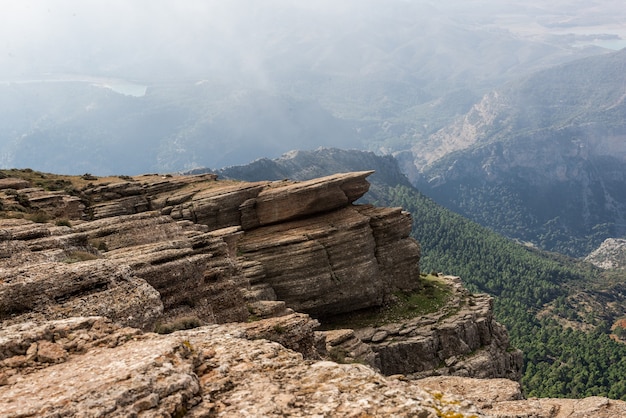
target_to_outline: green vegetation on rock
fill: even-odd
[[[525,352],[525,368],[522,383],[527,395],[543,397],[581,397],[597,395],[626,400],[626,346],[609,338],[607,324],[593,315],[586,319],[594,330],[587,332],[565,327],[551,317],[540,319],[537,315],[543,306],[589,283],[600,280],[600,272],[590,266],[562,256],[553,255],[522,246],[441,207],[414,189],[403,186],[381,190],[374,198],[386,205],[403,207],[411,212],[414,218],[413,236],[421,243],[423,253],[420,267],[425,271],[433,270],[461,276],[469,290],[489,293],[496,297],[494,306],[496,319],[506,325],[513,345]]]
[[[388,324],[436,312],[442,309],[448,301],[451,295],[451,291],[447,284],[434,275],[423,275],[421,279],[423,287],[419,290],[411,292],[397,291],[390,300],[383,307],[365,309],[358,311],[334,316],[330,318],[324,318],[322,327],[326,329],[349,328],[379,327]]]

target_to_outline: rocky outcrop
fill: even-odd
[[[600,268],[607,269],[622,269],[626,268],[626,240],[624,239],[608,238],[595,250],[586,257],[585,261],[589,262]]]
[[[366,177],[372,172],[339,174],[301,183],[287,181],[258,183],[217,182],[214,175],[191,176],[125,181],[86,188],[84,201],[91,202],[81,218],[92,220],[63,228],[25,222],[5,222],[4,245],[9,248],[22,246],[23,251],[11,251],[10,264],[20,257],[32,264],[35,256],[58,263],[71,260],[71,253],[91,254],[94,259],[85,269],[95,266],[129,268],[133,276],[144,281],[158,291],[163,307],[162,323],[190,318],[201,323],[217,323],[246,320],[248,313],[247,302],[254,311],[260,303],[282,301],[291,309],[319,315],[337,313],[381,305],[394,290],[414,290],[419,288],[419,245],[409,237],[412,217],[401,210],[352,205],[369,187]],[[22,302],[19,308],[16,302],[6,309],[12,314],[30,311],[41,305],[31,301]],[[41,295],[31,287],[22,292],[22,299],[38,299]],[[154,323],[153,318],[142,323],[123,323],[147,329]],[[25,267],[30,274],[45,280],[41,272]],[[72,292],[80,300],[89,289]],[[91,312],[68,310],[67,314],[87,315]],[[56,268],[62,277],[67,265]],[[73,270],[79,268],[84,261],[76,260]],[[45,304],[63,298],[57,294]],[[101,288],[112,286],[96,280]]]
[[[117,326],[102,318],[74,318],[69,320],[46,322],[37,327],[17,326],[0,331],[0,416],[44,417],[61,416],[286,416],[418,416],[424,418],[442,416],[482,416],[472,404],[431,394],[410,382],[385,378],[364,365],[339,365],[329,361],[313,362],[304,361],[301,354],[264,339],[248,339],[241,327],[234,325],[209,326],[167,335],[143,334],[137,330]],[[266,321],[265,328],[277,328],[285,322],[280,318]]]
[[[198,323],[243,321],[249,316],[239,289],[243,284],[232,259],[226,237],[206,232],[192,224],[180,224],[155,212],[150,212],[84,223],[71,228],[8,220],[0,222],[5,238],[0,244],[6,255],[0,262],[4,277],[0,292],[1,305],[0,320],[15,322],[35,318],[57,318],[87,315],[103,315],[125,325],[151,330],[158,323],[165,323],[191,317]]]
[[[247,230],[263,225],[269,225],[342,208],[355,201],[366,193],[370,187],[365,178],[372,174],[372,170],[364,172],[347,173],[324,177],[297,183],[291,183],[267,188],[260,192],[258,196],[250,201],[246,201],[242,207],[242,227]]]
[[[144,182],[126,181],[89,188],[84,193],[91,203],[86,216],[90,219],[99,219],[114,216],[127,215],[150,210],[157,210],[176,219],[187,220],[206,225],[213,229],[219,229],[231,226],[240,226],[244,229],[251,229],[259,226],[272,224],[341,208],[353,202],[367,192],[369,185],[366,178],[372,171],[338,174],[302,182],[291,182],[287,181],[250,183],[234,182],[216,182],[216,175],[181,176],[157,179],[150,177]]]
[[[523,356],[521,351],[513,349],[510,345],[505,328],[493,319],[491,298],[486,295],[471,296],[474,305],[461,308],[456,314],[434,321],[432,316],[413,320],[405,323],[385,327],[374,331],[370,345],[379,356],[382,372],[386,374],[406,374],[416,378],[433,375],[452,375],[482,378],[503,377],[517,381],[521,378]]]
[[[452,293],[445,306],[441,307],[437,312],[402,321],[389,323],[378,327],[368,327],[355,329],[352,333],[342,331],[323,331],[329,335],[330,345],[327,350],[339,353],[348,361],[360,361],[371,365],[387,375],[402,374],[414,379],[435,375],[450,375],[481,378],[503,377],[517,382],[521,377],[522,363],[523,359],[522,352],[511,347],[506,329],[493,318],[492,299],[489,295],[473,295],[463,288],[459,278],[451,276],[443,276],[439,278],[448,285]],[[364,344],[369,350],[363,350]]]
[[[373,306],[380,306],[393,290],[402,289],[413,290],[419,288],[419,246],[412,240],[400,240],[389,246],[381,236],[407,236],[410,229],[410,216],[396,209],[392,214],[383,209],[377,211],[373,208],[346,207],[336,211],[296,221],[286,222],[252,230],[243,235],[238,245],[240,256],[251,268],[261,268],[262,281],[271,285],[279,300],[283,300],[293,309],[319,316],[352,311]],[[397,218],[383,226],[375,224],[382,218]],[[394,246],[404,252],[389,256]]]
[[[119,323],[146,329],[153,327],[163,312],[163,306],[158,292],[144,281],[136,276],[128,267],[105,260],[91,260],[78,263],[50,262],[31,265],[27,268],[17,267],[3,270],[3,282],[0,288],[0,318],[4,325],[30,320],[54,319],[75,316],[99,314],[110,318]]]
[[[626,416],[626,402],[611,400],[601,397],[592,397],[581,399],[539,398],[523,399],[519,384],[506,379],[472,379],[457,377],[431,377],[417,381],[420,387],[432,393],[444,393],[448,396],[457,396],[471,402],[484,413],[491,417],[498,418],[586,418],[590,417],[599,418],[609,418]]]
[[[443,376],[411,381],[401,376],[384,377],[364,365],[305,360],[302,354],[270,340],[287,336],[312,336],[312,321],[303,315],[294,314],[245,324],[212,325],[166,335],[144,333],[137,329],[121,327],[102,317],[81,317],[37,323],[22,323],[0,329],[0,417],[111,416],[251,416],[326,416],[349,417],[361,416],[476,417],[521,417],[536,418],[617,417],[626,414],[626,403],[603,398],[569,399],[523,399],[518,383],[505,379],[475,379]],[[311,351],[313,339],[300,340],[302,352]]]
[[[401,209],[353,204],[368,188],[368,171],[335,175],[301,183],[285,181],[252,183],[220,182],[211,175],[166,178],[150,176],[87,187],[80,201],[87,205],[80,215],[56,225],[11,219],[0,219],[0,321],[6,333],[0,335],[0,344],[10,348],[3,349],[0,399],[21,398],[37,391],[29,402],[7,405],[7,414],[39,415],[124,414],[205,416],[214,414],[311,415],[405,414],[429,417],[448,410],[478,413],[470,404],[450,402],[431,396],[406,380],[434,374],[518,378],[521,365],[520,353],[510,349],[505,329],[494,321],[488,296],[472,296],[462,289],[459,279],[447,278],[454,295],[441,312],[374,328],[314,332],[319,323],[305,314],[320,318],[393,304],[398,292],[418,292],[423,287],[419,269],[420,247],[409,235],[413,218]],[[367,366],[302,362],[324,358],[367,363],[393,378],[384,378]],[[174,333],[169,335],[143,334],[136,329]],[[71,372],[82,378],[70,380]]]
[[[9,177],[5,178],[0,178],[0,190],[5,189],[10,189],[17,190],[31,187],[30,186],[30,183],[24,179]]]

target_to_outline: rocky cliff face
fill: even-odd
[[[290,308],[313,314],[348,312],[357,309],[381,305],[393,290],[413,290],[419,288],[419,246],[409,236],[411,217],[401,210],[351,205],[368,190],[367,171],[337,175],[300,183],[284,182],[244,183],[218,182],[213,175],[188,176],[139,182],[126,181],[86,188],[85,195],[88,203],[71,228],[9,220],[4,229],[7,265],[20,267],[3,292],[8,302],[3,311],[6,318],[35,311],[40,292],[27,290],[33,276],[45,284],[50,278],[35,272],[34,259],[40,260],[43,270],[53,269],[56,282],[65,283],[67,270],[81,269],[85,263],[73,264],[72,254],[95,259],[85,269],[92,272],[110,265],[124,266],[135,280],[140,279],[159,292],[163,312],[137,322],[137,315],[115,314],[112,319],[148,330],[155,322],[191,316],[206,324],[246,320],[248,312],[244,297],[251,302],[283,300]],[[51,294],[50,300],[82,298],[95,288],[110,291],[115,286],[109,278],[86,280],[79,272],[80,284],[68,283],[70,296]],[[21,199],[44,192],[29,190]],[[48,208],[31,202],[30,206],[46,212]],[[27,295],[28,301],[13,298],[16,293]],[[25,269],[29,271],[24,279],[18,274]],[[17,259],[28,261],[25,268]]]
[[[88,185],[79,197],[53,193],[59,206],[46,204],[46,191],[10,181],[0,194],[3,206],[16,208],[16,202],[38,215],[69,217],[56,225],[19,219],[0,219],[0,409],[2,416],[115,415],[157,416],[274,415],[374,415],[413,414],[426,417],[447,412],[481,414],[468,403],[446,400],[402,379],[387,379],[365,366],[313,361],[330,355],[339,348],[351,359],[367,362],[387,375],[400,374],[413,378],[435,375],[518,378],[521,365],[520,354],[509,347],[505,329],[492,319],[490,298],[468,295],[454,278],[446,279],[455,294],[441,313],[368,329],[313,332],[319,323],[305,314],[321,318],[393,303],[396,292],[417,292],[422,288],[419,270],[419,245],[409,237],[411,217],[402,210],[352,204],[368,190],[367,172],[341,174],[304,182],[223,182],[210,175],[165,178],[149,176]],[[149,333],[194,328],[168,335]]]
[[[603,269],[622,269],[626,267],[626,240],[624,239],[608,238],[595,250],[586,257],[585,260]]]
[[[381,326],[358,329],[354,332],[362,341],[368,343],[377,356],[381,371],[386,375],[402,374],[415,378],[436,375],[451,375],[482,378],[504,377],[516,381],[521,378],[522,358],[522,351],[511,349],[506,329],[493,319],[492,300],[488,295],[473,295],[463,288],[459,278],[447,276],[442,278],[452,289],[454,293],[445,306],[436,312],[406,321]]]

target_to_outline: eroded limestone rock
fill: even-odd
[[[338,338],[334,335],[347,335],[346,330],[332,331],[324,331],[334,352],[342,353],[346,360],[364,362],[376,368],[386,375],[405,375],[413,380],[434,375],[449,375],[482,378],[506,378],[517,382],[521,378],[522,362],[522,352],[511,347],[506,329],[493,318],[492,298],[487,295],[472,295],[463,287],[458,277],[442,275],[439,279],[448,285],[452,293],[446,305],[441,307],[437,312],[376,327],[356,328],[349,338]],[[366,345],[370,351],[363,350],[362,345]]]
[[[268,328],[269,322],[257,322],[237,328],[249,337],[268,338],[301,352],[308,358],[330,355],[343,360],[364,362],[388,374],[404,374],[416,377],[434,373],[517,378],[517,352],[510,353],[505,330],[492,319],[490,301],[477,298],[473,307],[465,307],[459,312],[441,312],[437,318],[419,318],[370,330],[372,335],[364,336],[362,330],[334,333],[313,333],[316,322],[291,315],[294,310],[322,316],[380,306],[392,300],[394,291],[419,291],[419,246],[410,236],[412,217],[398,208],[383,208],[352,204],[369,189],[366,178],[371,172],[339,174],[301,183],[285,181],[253,183],[219,182],[212,176],[148,178],[91,187],[85,192],[90,203],[83,218],[92,220],[61,226],[12,220],[0,220],[0,267],[5,275],[0,290],[3,303],[0,320],[7,326],[21,321],[65,318],[80,315],[104,315],[123,325],[166,332],[198,325],[269,318],[278,322]],[[52,363],[63,360],[63,350],[53,341],[31,347],[31,351]]]
[[[270,284],[279,300],[283,300],[294,310],[319,315],[329,315],[382,305],[386,297],[396,290],[414,290],[419,288],[419,247],[413,239],[407,238],[410,230],[410,217],[398,210],[377,209],[372,207],[349,206],[329,213],[300,220],[262,227],[246,232],[238,243],[241,257],[253,269],[262,269],[262,282]],[[406,237],[388,244],[393,236]]]
[[[363,172],[339,174],[296,183],[278,184],[272,187],[267,187],[259,193],[257,197],[245,203],[242,216],[247,221],[241,224],[244,229],[250,229],[260,226],[278,223],[326,212],[347,206],[362,196],[368,191],[369,187],[366,177],[372,174],[372,170]]]
[[[415,381],[419,386],[432,393],[444,393],[450,396],[457,396],[472,402],[484,413],[492,417],[505,418],[605,418],[626,416],[626,402],[613,400],[601,397],[592,397],[581,399],[569,399],[539,398],[523,399],[519,383],[506,379],[475,379],[447,376],[440,377],[431,377]]]
[[[151,328],[161,316],[163,308],[159,293],[151,286],[137,276],[126,266],[106,260],[91,260],[78,263],[50,262],[2,269],[2,284],[0,288],[0,320],[5,325],[33,319],[58,319],[72,316],[91,315],[105,316],[121,324],[142,328]]]
[[[483,416],[475,407],[454,397],[433,395],[410,382],[384,377],[364,365],[340,365],[327,361],[313,362],[304,360],[301,354],[259,337],[250,328],[246,331],[239,325],[213,325],[167,335],[147,334],[127,328],[121,328],[102,318],[73,318],[37,324],[23,324],[0,331],[0,417],[107,416],[218,416],[267,417],[290,416],[298,417],[321,416],[351,417],[358,416],[415,416],[425,418],[456,414]],[[33,345],[40,346],[57,344],[66,354],[56,362],[43,362],[27,354]],[[304,317],[296,317],[263,321],[254,327],[271,328],[289,323],[305,323]]]

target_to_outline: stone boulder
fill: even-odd
[[[335,210],[347,206],[365,194],[369,189],[369,183],[365,178],[373,173],[372,171],[339,174],[296,183],[288,182],[269,185],[255,198],[245,202],[242,206],[242,229],[251,229],[263,225],[269,225]]]

